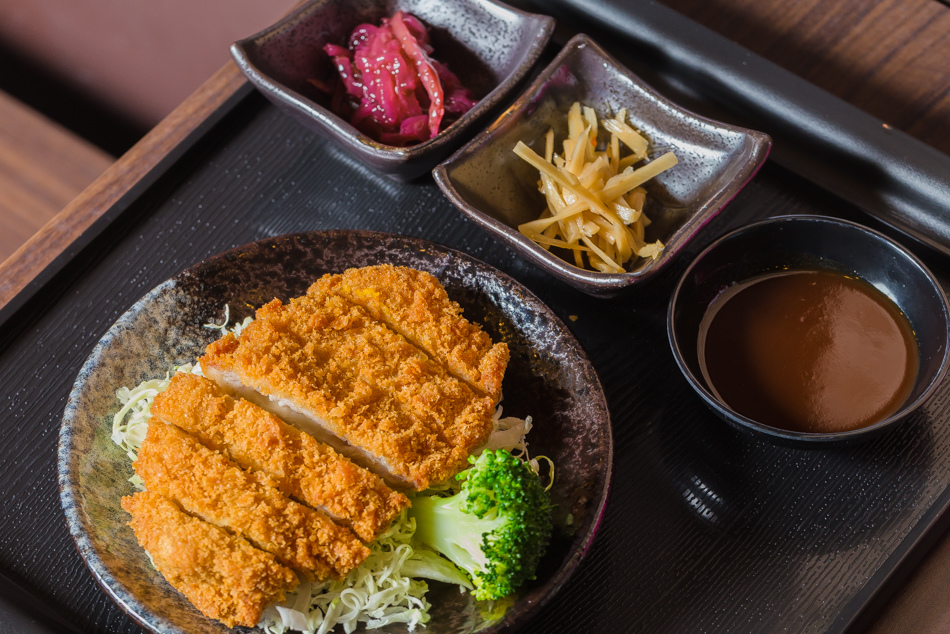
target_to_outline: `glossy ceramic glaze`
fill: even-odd
[[[433,171],[437,184],[461,212],[525,257],[562,280],[586,292],[597,295],[613,295],[655,274],[670,262],[710,219],[717,215],[757,171],[768,155],[771,143],[768,135],[698,117],[662,97],[583,34],[574,37],[510,108],[486,130]],[[574,101],[593,108],[602,117],[626,107],[629,122],[649,139],[652,153],[674,152],[680,163],[647,183],[648,203],[645,212],[653,223],[647,228],[646,241],[662,240],[666,246],[657,260],[636,260],[626,273],[610,274],[580,269],[532,242],[516,229],[519,224],[538,218],[546,203],[537,189],[538,172],[511,151],[520,140],[543,155],[544,135],[553,126],[557,140],[566,137],[566,112]]]
[[[398,180],[407,181],[427,172],[462,144],[474,125],[495,107],[501,104],[536,62],[553,31],[553,18],[520,11],[493,0],[450,0],[439,2],[420,0],[312,0],[275,25],[249,38],[236,42],[231,48],[232,56],[251,83],[278,107],[376,169]],[[329,109],[329,98],[307,82],[308,78],[327,78],[334,72],[330,58],[322,51],[326,43],[344,44],[355,26],[365,22],[376,23],[400,10],[415,14],[429,27],[435,58],[449,67],[478,99],[478,104],[430,141],[404,148],[386,145],[369,138]]]
[[[580,346],[561,321],[520,284],[481,261],[423,240],[370,232],[328,231],[285,236],[252,243],[202,262],[154,289],[134,306],[109,330],[82,368],[68,402],[61,427],[58,462],[61,499],[71,535],[91,572],[110,596],[139,623],[154,632],[197,633],[224,632],[227,628],[201,615],[154,570],[127,525],[128,517],[118,505],[121,497],[132,493],[130,461],[110,439],[113,414],[119,409],[114,390],[164,375],[170,368],[194,360],[217,335],[202,324],[222,322],[227,304],[232,320],[240,320],[274,297],[285,299],[301,294],[321,274],[384,262],[430,271],[444,284],[450,297],[463,307],[466,317],[483,325],[494,340],[508,342],[512,355],[503,386],[505,415],[534,416],[536,425],[529,436],[532,453],[551,456],[558,468],[551,499],[556,505],[554,539],[539,569],[537,582],[523,590],[500,620],[455,587],[433,583],[428,598],[434,607],[426,633],[460,633],[503,630],[522,621],[552,597],[573,573],[591,543],[605,505],[612,464],[612,436],[605,397],[596,374]],[[395,626],[385,631],[405,631]]]
[[[932,395],[946,373],[950,351],[950,320],[943,290],[923,263],[903,247],[878,232],[848,221],[817,216],[786,216],[759,222],[737,230],[716,241],[693,261],[676,287],[669,306],[667,325],[669,339],[676,362],[690,384],[704,401],[724,420],[739,429],[753,431],[770,438],[798,443],[839,443],[867,439],[888,430],[910,414]],[[734,285],[763,275],[789,269],[820,269],[860,277],[893,301],[910,322],[919,347],[919,369],[916,380],[906,401],[896,412],[878,423],[850,431],[815,433],[790,431],[766,425],[737,413],[714,396],[701,371],[697,346],[703,318],[711,304],[726,290]]]

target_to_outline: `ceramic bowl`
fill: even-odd
[[[426,172],[460,146],[472,126],[507,97],[538,59],[553,30],[554,18],[520,11],[493,0],[447,0],[440,2],[427,2],[423,0],[311,0],[265,31],[231,45],[232,56],[251,83],[279,108],[377,170],[401,181],[408,181]],[[411,147],[393,147],[369,138],[329,109],[329,98],[308,82],[310,78],[329,79],[335,71],[323,48],[327,42],[344,45],[353,29],[361,23],[377,23],[399,10],[411,13],[422,20],[429,29],[434,49],[433,57],[449,67],[479,101],[473,108],[432,139]]]
[[[436,182],[461,212],[532,262],[571,285],[594,295],[613,295],[649,277],[664,267],[742,188],[766,160],[772,141],[763,133],[723,124],[692,114],[662,97],[583,34],[574,37],[510,108],[488,128],[433,171]],[[541,248],[518,231],[517,225],[538,218],[546,203],[537,189],[538,172],[511,151],[520,140],[543,156],[544,134],[553,127],[557,145],[566,135],[566,113],[574,101],[593,108],[601,118],[626,107],[629,122],[650,140],[652,155],[672,150],[678,156],[678,165],[649,182],[646,212],[652,223],[647,229],[647,243],[659,239],[666,245],[657,259],[635,261],[626,273],[610,274],[578,268],[554,253]]]
[[[203,616],[157,573],[127,525],[129,517],[120,507],[120,498],[133,493],[131,460],[111,439],[113,416],[119,408],[115,389],[166,375],[169,369],[193,361],[221,334],[203,324],[237,323],[275,296],[285,301],[302,294],[322,274],[340,272],[350,267],[387,263],[424,270],[436,276],[469,319],[482,324],[495,341],[504,341],[512,353],[503,383],[505,416],[534,416],[535,425],[528,437],[533,455],[548,455],[558,467],[552,490],[554,535],[536,577],[509,602],[478,602],[455,586],[432,582],[428,594],[432,619],[421,632],[459,634],[510,632],[531,619],[568,582],[589,550],[605,509],[613,462],[612,430],[605,395],[589,359],[564,323],[521,284],[488,265],[462,253],[420,239],[363,231],[320,231],[276,237],[245,245],[197,264],[149,292],[112,326],[83,365],[65,409],[60,435],[58,461],[60,493],[66,521],[81,556],[104,591],[144,629],[164,634],[223,634],[234,631]],[[406,633],[404,624],[394,623],[374,632]]]
[[[946,373],[950,351],[950,321],[945,294],[925,265],[905,248],[876,231],[848,221],[818,216],[785,216],[762,221],[739,229],[719,239],[702,252],[690,265],[676,287],[669,306],[667,326],[670,344],[677,363],[687,380],[707,405],[726,422],[739,429],[791,444],[819,444],[851,442],[871,438],[893,427],[913,412],[934,392]],[[699,364],[698,341],[702,319],[711,303],[734,284],[771,272],[797,268],[825,269],[862,278],[890,298],[909,320],[918,344],[920,359],[918,375],[910,395],[897,412],[879,423],[851,431],[831,433],[810,433],[790,431],[763,424],[740,414],[718,399],[704,379]]]

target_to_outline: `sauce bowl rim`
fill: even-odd
[[[744,431],[752,431],[775,440],[789,441],[797,445],[818,445],[846,443],[875,436],[905,419],[922,404],[931,397],[942,382],[950,366],[950,309],[943,287],[926,265],[909,249],[883,233],[853,221],[817,214],[792,214],[772,217],[742,226],[718,238],[704,249],[693,259],[680,277],[671,296],[667,313],[667,335],[676,364],[690,385],[710,408],[721,418],[734,427]],[[784,225],[803,222],[837,225],[849,231],[859,231],[893,249],[910,263],[933,289],[941,308],[939,318],[945,325],[943,355],[938,369],[917,397],[902,404],[894,414],[876,423],[848,431],[834,432],[803,432],[784,429],[765,424],[740,414],[718,399],[692,371],[686,361],[674,319],[677,305],[681,298],[684,286],[696,267],[712,252],[743,235],[767,225]],[[734,285],[750,278],[734,279]]]

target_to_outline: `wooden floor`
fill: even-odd
[[[8,257],[41,227],[50,220],[113,162],[112,157],[0,91],[0,263]]]
[[[701,0],[660,0],[666,5],[868,112],[894,127],[904,131],[945,153],[950,155],[950,7],[935,0]]]

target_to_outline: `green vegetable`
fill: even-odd
[[[538,563],[547,548],[552,530],[550,499],[538,477],[526,462],[504,450],[486,450],[478,458],[470,457],[471,467],[457,476],[462,482],[461,492],[449,497],[426,495],[415,497],[409,515],[416,520],[415,540],[438,551],[471,576],[475,587],[473,594],[477,600],[498,599],[514,593],[524,582],[534,579]]]

